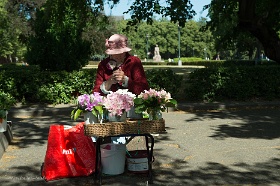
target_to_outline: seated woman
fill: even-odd
[[[146,77],[141,61],[138,57],[130,55],[128,52],[132,50],[132,49],[128,47],[127,42],[128,40],[126,36],[118,34],[114,34],[108,39],[106,39],[105,45],[108,49],[104,52],[110,56],[100,62],[98,66],[96,78],[93,90],[93,92],[98,92],[102,94],[100,95],[105,95],[109,93],[110,90],[114,92],[119,89],[127,89],[131,92],[137,95],[143,91],[149,89],[148,83]]]
[[[127,89],[134,94],[138,95],[145,90],[149,89],[148,83],[146,77],[143,66],[141,61],[138,57],[130,55],[131,54],[127,53],[133,49],[129,48],[127,42],[128,40],[126,36],[118,34],[114,34],[108,39],[106,39],[105,47],[108,49],[104,52],[110,56],[100,62],[98,66],[95,83],[94,84],[93,92],[98,92],[102,95],[107,95],[111,91],[115,92],[119,89]],[[125,137],[111,137],[113,143],[125,143]],[[134,107],[127,113],[127,117],[134,118],[138,118],[140,116],[134,113]]]

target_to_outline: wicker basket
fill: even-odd
[[[156,120],[148,120],[142,119],[144,120],[128,120],[125,122],[113,122],[101,124],[92,124],[84,125],[84,129],[85,135],[90,136],[101,137],[118,135],[125,134],[134,134],[155,133],[160,133],[165,132],[165,121],[164,119]]]
[[[127,120],[127,131],[129,131],[129,133],[140,133],[138,134],[145,133],[161,133],[165,131],[165,121],[164,119],[156,120],[146,120],[142,119],[144,120]]]

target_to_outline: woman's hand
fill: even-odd
[[[105,88],[107,91],[110,90],[112,85],[117,83],[119,82],[115,80],[114,75],[111,75],[109,79],[105,82]]]
[[[114,79],[116,82],[123,82],[125,74],[124,76],[124,73],[120,67],[119,69],[118,69],[112,72],[114,73],[112,75]]]
[[[123,82],[125,76],[123,71],[122,71],[120,67],[119,69],[115,70],[108,80],[105,83],[105,88],[106,90],[110,90],[111,86],[114,84],[121,82]]]

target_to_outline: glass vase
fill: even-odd
[[[150,110],[149,113],[149,120],[157,120],[162,119],[162,114],[160,110]]]
[[[133,105],[131,108],[127,113],[127,118],[134,119],[143,119],[143,114],[141,113],[137,113],[135,112],[135,108]]]
[[[124,113],[120,116],[118,115],[114,115],[112,116],[109,112],[108,119],[109,121],[114,122],[122,122],[126,121],[127,117],[127,113],[126,112],[122,112]]]
[[[85,112],[84,114],[84,118],[85,124],[91,124],[98,123],[98,117],[96,116],[91,112]]]

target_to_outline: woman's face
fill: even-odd
[[[125,57],[125,53],[120,53],[122,54],[114,54],[110,56],[110,58],[118,62],[123,62]]]

